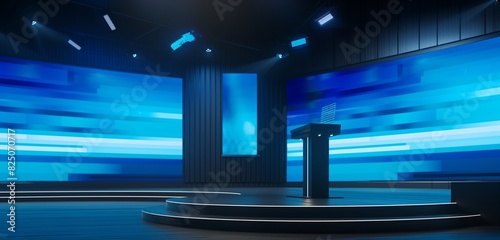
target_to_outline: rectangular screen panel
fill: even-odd
[[[131,181],[137,182],[156,181],[182,181],[182,79],[130,73],[7,58],[0,58],[0,154],[7,156],[8,128],[15,130],[16,164],[15,175],[19,181]],[[0,169],[2,175],[7,176],[7,167]]]
[[[342,125],[341,135],[333,137],[330,141],[330,181],[454,180],[469,180],[500,179],[500,38],[490,39],[413,56],[330,73],[306,77],[289,81],[287,86],[288,116],[288,134],[290,130],[310,122],[320,122],[329,106],[335,106],[335,122]],[[291,182],[302,181],[302,142],[290,139],[288,135],[287,154],[287,180]]]
[[[257,74],[243,73],[229,73],[223,75],[223,121],[222,125],[223,129],[223,147],[222,151],[224,156],[253,155],[257,155]]]

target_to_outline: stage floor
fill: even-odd
[[[214,198],[210,203],[216,203],[220,200],[220,203],[239,204],[264,204],[287,205],[339,205],[343,206],[348,205],[387,205],[410,204],[441,203],[449,203],[451,198],[451,193],[450,189],[419,189],[397,188],[392,189],[388,188],[330,188],[329,193],[331,199],[308,199],[302,198],[302,188],[247,188],[233,189],[229,188],[223,190],[229,192],[237,192],[246,198],[229,198]]]
[[[456,202],[451,202],[451,191],[447,189],[426,189],[354,188],[330,188],[330,198],[319,199],[303,198],[301,188],[263,188],[261,189],[224,189],[225,192],[233,192],[242,194],[197,194],[188,197],[167,199],[165,204],[143,210],[143,219],[148,222],[191,228],[197,228],[236,231],[317,233],[344,233],[377,232],[412,231],[458,228],[481,225],[481,214],[463,211]],[[218,192],[218,188],[213,191]]]
[[[103,190],[93,191],[89,190],[87,194],[99,194],[120,192],[119,197],[102,199],[88,198],[80,198],[69,201],[65,198],[58,198],[44,199],[40,202],[36,201],[25,202],[25,199],[20,199],[16,204],[16,219],[19,227],[15,233],[8,233],[5,229],[0,232],[0,239],[13,237],[13,239],[66,239],[70,238],[74,240],[87,239],[142,239],[146,240],[161,239],[230,239],[234,240],[253,239],[309,239],[313,240],[326,239],[374,240],[381,239],[398,240],[402,239],[411,240],[434,240],[449,239],[466,240],[470,239],[485,240],[495,240],[500,239],[500,228],[493,226],[483,226],[459,229],[419,232],[362,234],[310,234],[233,232],[186,228],[144,222],[141,218],[141,210],[150,207],[165,205],[165,199],[154,199],[128,198],[124,196],[143,195],[152,192],[163,192],[165,196],[175,192],[199,192],[205,189],[196,188],[123,189]],[[450,200],[450,189],[397,189],[393,192],[389,189],[357,188],[333,188],[332,195],[344,196],[344,199],[335,199],[341,204],[408,204],[426,202],[430,203]],[[301,188],[222,188],[219,192],[238,192],[248,196],[275,195],[279,196],[301,194]],[[9,207],[4,200],[4,204],[0,204],[4,208]],[[58,196],[66,195],[62,192],[57,192]]]

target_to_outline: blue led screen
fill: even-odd
[[[490,39],[355,68],[291,80],[287,84],[288,118],[287,166],[287,181],[293,182],[302,181],[302,141],[290,139],[290,130],[308,123],[341,123],[341,135],[330,138],[330,181],[378,181],[409,180],[465,180],[500,179],[500,38]]]
[[[3,156],[7,156],[8,128],[15,130],[15,148],[15,176],[18,181],[129,181],[139,182],[158,181],[182,181],[182,79],[162,76],[130,73],[8,58],[0,58],[0,151]],[[2,167],[0,172],[4,177],[10,174],[6,167]],[[154,65],[150,70],[155,71]]]
[[[223,75],[223,121],[222,125],[223,129],[223,145],[222,149],[223,155],[231,156],[232,155],[257,155],[257,74],[247,73],[228,73]]]

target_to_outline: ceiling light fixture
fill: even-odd
[[[276,56],[280,59],[282,59],[288,57],[289,54],[287,53],[278,53]]]
[[[319,18],[317,21],[320,25],[321,26],[322,26],[333,19],[335,18],[333,16],[330,12],[326,14]]]
[[[107,14],[103,16],[109,27],[112,31],[116,30],[116,28],[114,24],[110,18],[108,14]]]
[[[69,39],[68,42],[68,43],[76,49],[79,50],[81,50],[81,48],[78,44],[73,41],[74,40]]]
[[[182,37],[177,40],[173,43],[172,42],[171,47],[173,50],[174,51],[181,47],[183,45],[188,42],[192,42],[196,40],[196,37],[191,33],[193,32],[189,32],[184,34],[183,33]]]
[[[299,39],[298,39],[291,41],[291,46],[292,48],[302,46],[307,44],[307,39],[305,38],[301,38]]]

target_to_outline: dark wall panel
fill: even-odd
[[[381,10],[370,11],[370,15],[374,18],[372,21],[377,22],[378,25],[381,26],[380,34],[378,36],[378,46],[379,48],[378,53],[378,57],[381,58],[390,56],[398,54],[398,36],[399,14],[404,14],[404,7],[401,3],[397,9],[401,9],[402,13],[395,14],[391,13],[387,6],[387,2],[383,1],[384,2],[379,3],[379,8],[377,8]],[[375,15],[380,20],[375,20]],[[385,16],[389,16],[386,20]]]
[[[334,37],[334,44],[336,51],[334,51],[334,66],[337,67],[344,66],[348,64],[346,57],[340,47],[340,44],[346,40],[339,36],[335,36],[337,37]],[[314,68],[310,70],[312,71],[319,70],[318,68]],[[291,74],[292,76],[294,75],[292,74]]]
[[[439,5],[438,18],[438,43],[439,45],[448,43],[460,40],[460,18],[461,14],[460,9],[460,1],[456,1],[456,2],[452,4],[448,1],[444,0],[441,0]]]
[[[500,31],[500,4],[489,4],[484,11],[485,13],[485,25],[486,33],[490,33],[498,31]]]
[[[420,12],[419,37],[420,41],[419,45],[420,49],[423,49],[435,46],[437,45],[437,25],[438,21],[437,16],[437,9],[435,5],[420,3]]]
[[[398,53],[398,21],[396,17],[393,17],[393,19],[387,27],[383,28],[382,29],[378,39],[378,46],[379,48],[378,53],[378,57],[381,58],[390,56],[395,55]]]
[[[285,182],[286,146],[286,129],[278,128],[286,123],[280,117],[285,107],[285,82],[276,59],[266,60],[257,64],[245,65],[246,61],[237,58],[233,56],[213,56],[213,58],[201,57],[197,59],[191,59],[185,72],[184,85],[184,146],[183,150],[184,166],[184,179],[186,183],[195,185],[211,183],[236,186],[270,186]],[[258,157],[222,157],[222,140],[221,101],[222,93],[221,82],[223,73],[244,73],[247,72],[258,72]],[[268,71],[272,65],[276,65],[272,71]]]
[[[419,25],[420,21],[419,19],[418,4],[407,4],[404,9],[402,13],[398,15],[399,20],[398,29],[398,41],[399,49],[398,53],[404,53],[414,51],[419,49]]]
[[[485,34],[485,1],[473,0],[475,1],[462,1],[462,5],[461,24],[461,39],[465,39]]]
[[[365,14],[371,12],[372,10],[376,12],[382,10],[383,10],[383,5],[381,8],[380,4],[375,1],[370,1],[363,4],[361,8],[358,10],[358,14],[361,16],[358,24],[360,28],[366,34],[367,30],[366,29],[368,24],[373,21],[373,22],[378,24],[374,19],[371,14]],[[365,47],[361,49],[360,58],[360,62],[363,62],[377,59],[379,54],[379,36],[382,31],[387,31],[381,26],[380,33],[373,37],[370,37],[370,43]]]
[[[364,62],[374,60],[378,58],[379,47],[378,46],[379,38],[375,38],[371,39],[371,44],[366,47],[367,48],[362,49],[361,53],[360,54],[360,58],[361,62]]]

